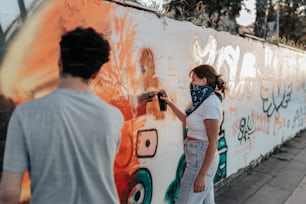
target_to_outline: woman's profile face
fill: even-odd
[[[196,85],[203,86],[207,84],[207,80],[206,77],[202,78],[203,79],[199,78],[194,72],[191,74],[191,79],[192,79],[191,83],[194,85]]]

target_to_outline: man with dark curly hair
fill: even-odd
[[[113,166],[119,143],[124,119],[119,110],[103,101],[88,88],[88,81],[97,74],[103,64],[109,60],[110,47],[108,42],[91,28],[78,28],[63,35],[60,44],[60,79],[58,89],[41,98],[27,102],[17,106],[10,119],[4,156],[3,172],[1,182],[0,203],[19,203],[22,175],[27,169],[30,175],[32,196],[29,203],[48,204],[85,204],[103,203],[108,204],[119,203],[118,197],[114,180]]]

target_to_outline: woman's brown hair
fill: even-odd
[[[210,86],[217,91],[222,91],[220,92],[224,95],[227,88],[226,82],[222,79],[222,75],[219,75],[216,70],[213,66],[206,64],[202,64],[204,65],[200,65],[192,69],[189,74],[190,76],[193,72],[198,77],[201,79],[205,77],[206,78],[207,78],[208,85]]]

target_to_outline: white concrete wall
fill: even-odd
[[[126,114],[133,109],[132,104],[125,96],[144,93],[151,90],[165,89],[183,111],[190,102],[188,86],[190,82],[188,75],[189,71],[198,64],[207,63],[214,65],[227,81],[230,89],[223,103],[224,113],[224,121],[221,126],[219,145],[221,159],[216,182],[230,176],[293,136],[306,127],[306,111],[305,107],[306,95],[306,56],[304,52],[268,44],[222,32],[196,26],[188,22],[181,22],[158,16],[153,13],[108,2],[95,0],[39,1],[23,1],[28,11],[26,23],[14,21],[20,14],[17,2],[1,0],[0,21],[5,41],[2,46],[6,48],[1,67],[1,88],[4,95],[13,99],[17,104],[45,94],[55,88],[55,82],[58,76],[57,60],[58,56],[58,42],[62,33],[77,26],[92,26],[108,38],[112,46],[111,62],[104,66],[97,79],[91,83],[91,87],[103,99],[118,106]],[[118,191],[123,203],[128,199],[143,203],[172,203],[178,192],[179,181],[181,177],[184,162],[178,163],[183,154],[182,140],[183,136],[183,127],[170,110],[164,113],[159,112],[157,99],[147,109],[149,114],[127,120],[122,135],[122,144],[114,170]],[[14,39],[10,33],[21,28]],[[132,184],[128,188],[125,182]],[[112,101],[119,100],[119,104]]]

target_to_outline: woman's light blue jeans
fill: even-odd
[[[206,177],[206,184],[205,191],[197,193],[194,192],[194,181],[202,165],[206,152],[208,144],[208,141],[192,141],[184,140],[184,149],[186,160],[186,167],[183,178],[182,177],[179,196],[176,204],[215,204],[214,197],[214,184],[213,180],[217,170],[219,161],[219,155],[217,151],[213,162],[210,168]]]

